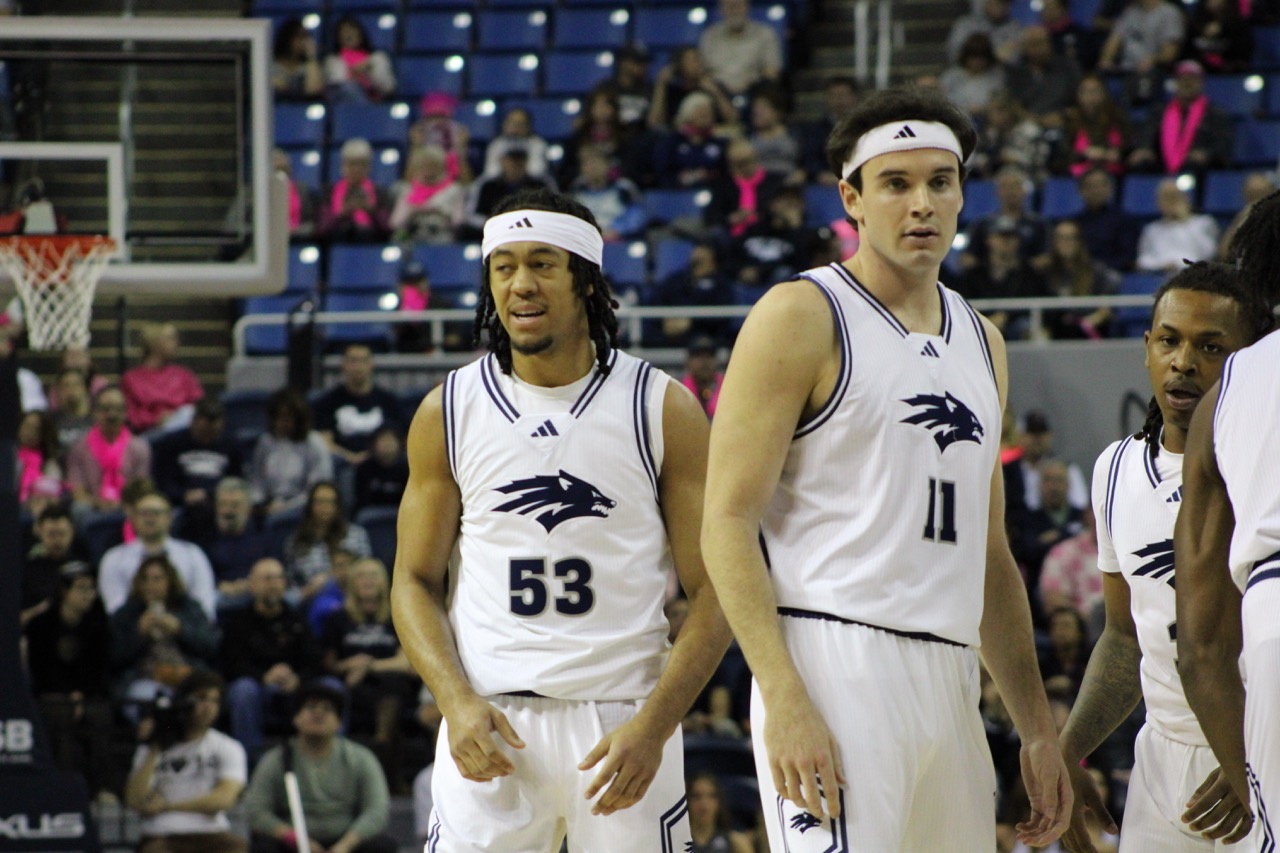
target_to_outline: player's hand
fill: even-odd
[[[1248,803],[1241,803],[1220,768],[1215,768],[1193,794],[1180,818],[1193,830],[1207,839],[1221,839],[1228,844],[1236,843],[1248,835],[1253,825],[1253,816]]]
[[[456,713],[446,716],[451,754],[462,776],[470,781],[483,782],[514,772],[514,764],[502,750],[494,735],[498,735],[513,748],[522,749],[525,745],[503,713],[481,697],[477,696],[462,705]]]
[[[840,814],[840,787],[846,784],[837,744],[824,720],[807,695],[802,695],[795,701],[768,708],[765,718],[764,738],[774,784],[778,794],[818,818],[838,818]]]
[[[660,765],[666,738],[640,717],[635,717],[604,736],[578,765],[579,771],[587,771],[604,761],[585,793],[585,798],[590,801],[608,783],[607,788],[592,808],[592,815],[605,816],[634,805],[642,799],[656,775]]]
[[[1057,745],[1056,739],[1041,739],[1022,744],[1020,756],[1022,774],[1031,807],[1031,814],[1028,820],[1017,825],[1019,839],[1030,847],[1045,847],[1061,836],[1068,826],[1071,816],[1074,799],[1068,773]]]
[[[1113,834],[1119,832],[1114,820],[1106,808],[1101,794],[1094,780],[1086,770],[1077,764],[1066,763],[1067,771],[1075,799],[1068,828],[1061,837],[1061,844],[1068,853],[1099,853],[1092,841],[1086,822],[1087,815],[1091,813],[1107,831]]]

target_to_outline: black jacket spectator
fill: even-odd
[[[285,662],[304,680],[320,673],[322,665],[322,652],[303,615],[286,603],[280,613],[273,617],[262,616],[252,606],[227,613],[222,622],[224,632],[221,672],[229,682],[242,677],[260,680],[265,673],[278,663]]]

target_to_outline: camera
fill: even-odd
[[[171,696],[162,694],[154,700],[145,716],[153,721],[152,731],[149,739],[152,746],[162,751],[169,749],[183,740],[189,725],[194,704],[190,696]]]

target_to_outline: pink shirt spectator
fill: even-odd
[[[95,497],[105,497],[102,492],[104,483],[103,470],[91,450],[87,436],[69,449],[67,456],[67,481],[73,487],[82,488]],[[121,479],[124,484],[150,476],[151,455],[149,444],[140,438],[131,435],[124,450],[121,468]],[[116,495],[111,501],[118,502],[120,497]]]
[[[1040,579],[1041,596],[1047,611],[1058,605],[1069,606],[1087,617],[1103,598],[1103,573],[1098,570],[1098,549],[1093,531],[1087,528],[1074,536],[1059,543],[1049,551],[1044,561]]]
[[[182,406],[194,403],[204,396],[203,389],[197,377],[187,368],[178,364],[170,363],[160,367],[140,365],[129,370],[123,375],[120,385],[126,399],[129,423],[137,432],[146,431],[158,425],[168,414]]]

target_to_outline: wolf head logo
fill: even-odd
[[[948,392],[943,396],[932,394],[920,394],[901,401],[921,410],[900,421],[920,426],[931,431],[940,451],[944,451],[953,443],[963,441],[979,443],[984,435],[984,431],[975,414],[962,402]]]
[[[535,519],[550,533],[557,525],[572,518],[587,517],[605,518],[617,504],[591,484],[560,469],[557,475],[540,475],[514,481],[495,490],[507,494],[516,494],[515,498],[496,507],[496,511],[511,512],[526,515],[537,513]]]
[[[802,834],[821,825],[821,820],[807,811],[803,811],[792,817],[790,822],[791,828],[796,829]]]

